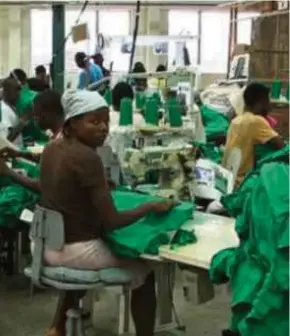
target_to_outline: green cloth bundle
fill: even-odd
[[[183,203],[173,208],[168,214],[159,215],[151,214],[141,219],[134,224],[114,231],[107,235],[107,242],[110,248],[116,255],[129,258],[136,258],[142,254],[148,254],[157,255],[160,245],[169,244],[171,240],[170,234],[174,231],[179,231],[181,227],[186,221],[191,219],[193,215],[193,203]],[[116,190],[112,192],[113,198],[116,206],[118,210],[126,210],[134,208],[142,204],[158,200],[159,198],[144,194],[140,194],[129,191]],[[185,232],[182,234],[178,234],[173,238],[174,246],[181,246],[187,243],[193,243],[197,240],[192,232]]]
[[[218,136],[226,136],[230,123],[229,119],[224,115],[218,111],[215,110],[205,105],[203,105],[200,109],[202,121],[205,129],[207,140],[207,141],[211,141],[213,140]]]
[[[121,102],[120,109],[120,114],[119,125],[122,126],[128,126],[133,124],[133,103],[131,99],[129,98],[123,98]]]
[[[236,192],[222,198],[223,205],[236,219],[236,231],[240,239],[240,247],[225,250],[220,252],[213,258],[210,271],[211,280],[217,284],[229,282],[232,294],[231,304],[232,308],[231,330],[239,332],[242,336],[274,336],[287,335],[289,330],[289,147],[285,146],[282,150],[267,156],[257,164],[256,170],[249,174]]]

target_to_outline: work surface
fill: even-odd
[[[164,259],[199,268],[208,269],[212,258],[216,253],[223,249],[238,246],[239,240],[234,228],[235,223],[235,219],[226,217],[209,214],[207,213],[195,212],[193,220],[187,222],[183,227],[185,230],[194,230],[198,240],[195,244],[190,244],[186,246],[172,249],[170,246],[164,246],[159,249],[159,257]]]

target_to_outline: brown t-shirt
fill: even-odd
[[[65,243],[71,243],[85,241],[96,239],[102,236],[103,228],[97,209],[94,207],[91,199],[90,188],[107,188],[107,182],[105,178],[103,165],[99,156],[94,150],[76,141],[64,138],[53,141],[45,148],[41,158],[41,165],[40,182],[42,194],[41,199],[41,205],[48,208],[59,212],[63,215],[65,227]]]

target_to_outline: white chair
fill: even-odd
[[[117,269],[106,269],[98,271],[74,269],[63,267],[48,267],[43,265],[43,258],[45,249],[58,250],[62,249],[64,245],[64,240],[65,236],[63,219],[60,213],[38,206],[37,205],[31,227],[31,236],[34,242],[33,258],[31,267],[26,268],[24,272],[26,276],[30,277],[35,285],[43,287],[51,287],[59,290],[70,291],[83,291],[94,290],[106,286],[121,286],[127,290],[126,292],[129,296],[128,286],[131,281],[130,276],[125,270]],[[84,336],[85,334],[81,314],[81,300],[77,299],[75,308],[68,311],[67,316],[67,325],[66,336]],[[124,304],[129,304],[127,299]],[[124,310],[129,311],[128,306]]]
[[[224,165],[225,168],[231,172],[232,172],[233,176],[233,180],[235,181],[241,164],[242,158],[242,153],[240,149],[241,148],[234,147],[229,154],[226,161]]]

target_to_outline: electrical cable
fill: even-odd
[[[65,37],[59,48],[54,54],[50,63],[50,75],[53,83],[54,80],[53,75],[53,69],[54,61],[62,51],[63,51],[68,40],[72,34],[72,28],[67,35]],[[81,18],[87,7],[89,3],[89,0],[86,0],[83,5],[77,18],[73,26],[75,26],[79,24]]]

